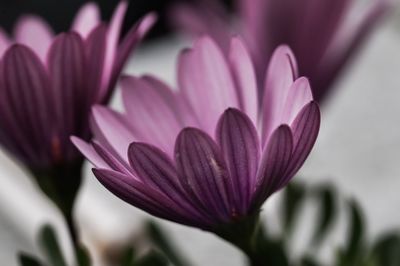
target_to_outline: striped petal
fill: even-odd
[[[216,144],[206,133],[194,128],[187,128],[182,130],[177,139],[175,149],[175,159],[179,177],[183,186],[203,208],[209,211],[216,220],[223,221],[228,221],[230,216],[228,189],[226,188],[230,187],[227,169]]]
[[[241,215],[246,214],[251,199],[251,195],[254,190],[258,165],[260,149],[259,138],[252,122],[245,114],[235,109],[228,109],[221,117],[217,129],[217,140],[228,168],[232,184],[232,191],[228,191],[234,196],[234,203],[236,207],[236,211]]]
[[[273,132],[263,153],[258,173],[257,189],[254,195],[253,208],[259,208],[268,197],[279,189],[282,182],[285,176],[284,175],[291,159],[293,148],[293,136],[290,127],[286,125],[281,125]]]

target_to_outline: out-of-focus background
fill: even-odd
[[[317,145],[298,178],[309,184],[325,182],[334,183],[342,197],[355,197],[365,209],[368,222],[368,233],[373,237],[384,230],[400,228],[400,150],[400,17],[395,10],[374,34],[357,59],[337,84],[337,89],[323,107],[323,122]],[[35,235],[40,225],[45,222],[53,223],[61,236],[64,249],[71,254],[65,228],[57,211],[37,190],[29,176],[3,152],[0,152],[0,265],[16,266],[16,252],[20,250],[36,254]],[[85,242],[97,256],[96,265],[101,265],[101,254],[109,254],[122,243],[137,241],[141,236],[141,222],[151,217],[117,199],[102,187],[92,175],[87,163],[86,176],[75,211],[75,216]],[[163,0],[143,1],[131,1],[126,25],[130,25],[149,10],[161,11],[161,19],[152,35],[153,39],[145,43],[136,53],[124,72],[133,74],[152,73],[174,85],[176,56],[181,48],[191,44],[183,37],[169,32],[164,14],[171,1]],[[178,246],[198,265],[243,265],[244,258],[232,247],[210,234],[171,223],[157,220],[170,234]],[[9,31],[20,13],[31,12],[45,17],[57,32],[68,29],[72,16],[84,1],[17,0],[0,2],[0,24]],[[313,225],[308,219],[316,212],[315,206],[310,205],[302,215],[302,230],[294,237],[294,254],[302,249],[307,233]],[[322,256],[325,261],[329,261],[333,251],[344,239],[346,232],[340,221],[328,241],[324,243]],[[276,217],[279,193],[266,204],[263,216],[270,226],[279,228],[279,221]],[[104,0],[99,2],[105,18],[109,16],[117,1]],[[121,109],[120,95],[117,91],[113,104],[116,109]]]

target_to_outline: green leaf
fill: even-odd
[[[36,258],[30,255],[22,253],[21,253],[19,254],[18,255],[18,260],[20,265],[23,266],[43,266]]]
[[[337,212],[337,208],[335,198],[335,189],[331,186],[327,185],[316,189],[315,194],[316,192],[316,197],[319,203],[319,214],[315,233],[314,234],[312,242],[314,246],[318,246],[324,239],[329,231],[332,227],[334,223]]]
[[[40,245],[44,252],[46,257],[48,260],[51,266],[67,266],[67,265],[63,256],[61,252],[55,232],[53,228],[49,225],[44,225],[40,231],[39,237],[39,241]]]
[[[154,251],[150,251],[149,253],[138,260],[134,265],[137,266],[167,266],[170,264],[169,263],[165,256],[158,252]]]
[[[363,220],[364,222],[364,216],[358,204],[355,200],[351,200],[349,203],[350,213],[350,224],[351,222],[349,233],[349,237],[347,242],[348,244],[347,248],[347,252],[349,256],[355,256],[361,251],[363,247],[365,226]]]
[[[400,265],[400,235],[396,233],[392,233],[394,234],[389,234],[385,235],[378,240],[374,247],[372,252],[373,256],[377,261],[379,265],[384,266],[396,266]]]
[[[79,245],[77,249],[77,253],[78,265],[81,266],[89,266],[92,264],[91,261],[90,255],[88,249],[82,245]]]
[[[306,194],[306,190],[304,185],[299,183],[293,183],[293,182],[288,185],[284,191],[283,198],[282,214],[282,219],[284,226],[284,235],[286,238],[290,236],[292,232],[299,213],[300,213],[301,207],[305,199]]]
[[[151,221],[150,220],[147,224],[147,231],[151,240],[160,251],[176,266],[188,266],[192,264],[188,262],[188,261],[177,249],[173,244],[166,234],[163,231],[157,224]]]
[[[300,265],[303,266],[319,266],[320,264],[315,261],[316,260],[308,256],[307,256],[303,258],[302,259]]]
[[[136,257],[136,253],[134,248],[133,247],[129,247],[124,253],[122,257],[121,266],[132,266],[137,265],[134,262]]]

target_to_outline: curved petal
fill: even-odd
[[[220,118],[217,129],[217,142],[221,148],[222,154],[229,170],[231,181],[233,185],[231,193],[236,207],[236,211],[241,215],[245,215],[248,209],[253,191],[255,187],[257,170],[259,161],[260,151],[259,137],[253,124],[249,118],[243,113],[235,109],[228,109]]]
[[[182,211],[183,210],[168,198],[158,191],[151,188],[130,176],[110,170],[102,169],[93,169],[93,173],[102,184],[116,196],[130,204],[158,217],[183,224],[194,226],[203,227],[203,225],[193,219],[187,214]]]
[[[294,146],[293,153],[290,164],[285,174],[285,180],[282,184],[283,187],[293,176],[300,168],[310,153],[314,145],[317,138],[320,126],[320,111],[317,103],[313,101],[308,104],[304,106],[291,125],[292,131],[293,132]]]
[[[71,136],[71,141],[80,152],[96,167],[99,168],[107,169],[111,170],[108,165],[101,157],[96,151],[90,143],[88,143],[81,139],[77,137]]]
[[[294,82],[290,88],[284,105],[283,111],[283,115],[282,120],[284,123],[291,124],[297,115],[306,104],[310,103],[313,99],[311,88],[309,82],[307,78],[301,77]]]
[[[1,59],[4,53],[9,47],[11,44],[11,40],[10,40],[8,35],[7,34],[4,30],[0,28],[0,57]]]
[[[243,43],[239,38],[232,38],[229,56],[230,65],[234,76],[240,107],[250,118],[254,122],[252,123],[257,123],[258,103],[258,93],[256,76],[254,68],[253,63],[248,52]]]
[[[253,208],[259,208],[266,199],[280,188],[280,185],[285,176],[284,175],[291,159],[293,147],[293,136],[290,127],[286,125],[281,125],[273,132],[263,153],[260,166],[257,175],[257,188],[253,202]]]
[[[124,1],[120,1],[113,14],[108,28],[106,43],[106,48],[104,62],[104,66],[102,78],[101,89],[101,95],[106,95],[108,90],[109,84],[111,78],[113,66],[116,58],[117,49],[121,31],[121,29],[125,14],[128,7],[128,2],[123,0]]]
[[[297,76],[297,66],[296,61],[292,52],[287,46],[280,46],[275,51],[270,61],[266,76],[265,86],[265,90],[263,95],[261,112],[262,140],[262,145],[264,146],[273,130],[283,123],[282,119],[284,104],[292,84]]]
[[[48,95],[54,102],[55,108],[55,114],[57,117],[57,126],[60,133],[67,139],[72,135],[78,135],[82,137],[87,134],[88,126],[85,126],[89,116],[90,107],[85,103],[86,89],[86,85],[84,73],[85,69],[85,57],[83,41],[77,33],[62,33],[56,37],[49,51],[47,64],[51,82],[52,96]]]
[[[92,2],[89,2],[81,7],[77,13],[72,24],[71,29],[77,32],[85,39],[94,28],[99,24],[101,20],[100,16],[100,12],[99,8],[96,3]]]
[[[178,105],[176,96],[167,86],[153,86],[154,84],[148,82],[143,78],[137,78],[133,77],[124,77],[121,82],[122,89],[123,101],[131,126],[134,128],[138,138],[144,142],[152,143],[171,155],[173,154],[173,144],[179,132],[184,126],[179,110],[177,110]]]
[[[15,27],[14,32],[15,40],[19,43],[24,44],[30,47],[39,57],[45,63],[48,50],[51,44],[54,34],[48,24],[39,17],[31,15],[27,15],[20,18],[17,23]]]
[[[50,94],[48,78],[46,71],[40,60],[31,49],[23,45],[14,45],[8,49],[3,58],[1,65],[1,88],[3,97],[1,97],[2,106],[1,106],[4,122],[7,122],[7,127],[13,135],[12,138],[20,142],[21,146],[33,161],[42,161],[47,160],[49,156],[48,151],[55,152],[57,151],[52,149],[50,141],[53,140],[52,134],[54,133],[53,103],[48,96]]]
[[[112,110],[105,107],[99,106],[95,106],[92,110],[92,130],[95,136],[95,139],[99,141],[101,144],[110,149],[119,156],[128,162],[127,152],[130,144],[131,143],[136,140],[134,133],[125,119],[122,115]]]
[[[177,139],[175,149],[175,159],[180,180],[183,186],[187,191],[196,201],[214,217],[220,221],[229,221],[231,215],[230,202],[228,190],[231,186],[226,167],[224,162],[219,152],[216,144],[206,133],[194,128],[187,128],[182,130]]]
[[[193,108],[203,127],[207,133],[212,134],[214,130],[220,114],[226,109],[230,107],[238,108],[238,99],[236,93],[235,85],[225,58],[221,51],[209,37],[204,37],[196,42],[193,49],[184,51],[180,56],[178,68],[178,80],[180,90]]]

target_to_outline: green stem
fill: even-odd
[[[66,165],[59,165],[49,169],[43,170],[31,169],[33,174],[35,177],[40,188],[52,202],[54,202],[63,215],[68,228],[72,243],[76,253],[79,249],[79,245],[76,227],[73,218],[73,209],[82,178],[82,167],[83,161],[80,160],[74,163]]]

